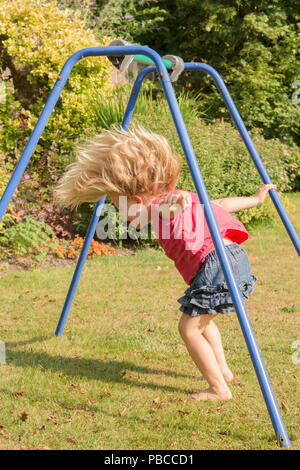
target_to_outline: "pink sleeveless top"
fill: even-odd
[[[158,242],[162,247],[169,258],[173,260],[176,267],[188,285],[201,267],[206,257],[211,251],[215,249],[198,195],[194,193],[190,193],[192,198],[192,205],[170,220],[160,218],[158,211],[158,203],[166,194],[161,195],[154,200],[150,207],[151,220],[156,236]],[[249,236],[243,224],[229,213],[218,205],[211,203],[212,207],[222,238],[227,238],[234,242],[240,244],[247,240]],[[167,194],[174,194],[179,190],[175,190]]]

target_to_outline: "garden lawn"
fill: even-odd
[[[188,394],[206,387],[206,383],[196,380],[199,374],[189,357],[177,330],[179,315],[177,300],[187,288],[170,260],[160,251],[145,249],[132,256],[99,258],[87,261],[63,336],[57,338],[54,333],[72,276],[74,266],[2,274],[0,297],[1,340],[6,343],[7,363],[0,366],[2,377],[0,389],[0,449],[231,449],[278,449],[273,429],[235,313],[215,319],[221,331],[228,362],[236,377],[231,387],[233,399],[227,402],[196,402],[188,398]],[[253,271],[258,277],[256,288],[246,306],[293,449],[300,449],[299,428],[299,405],[297,398],[300,355],[295,348],[295,341],[300,340],[299,321],[299,259],[287,234],[281,226],[276,228],[258,227],[244,246],[249,255]],[[296,206],[294,217],[300,218],[300,193],[289,195]]]

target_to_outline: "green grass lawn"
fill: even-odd
[[[176,301],[187,287],[169,260],[161,251],[147,249],[130,256],[93,259],[87,261],[63,336],[58,338],[54,334],[74,268],[65,267],[6,273],[2,275],[0,296],[1,340],[6,343],[7,365],[0,365],[2,380],[0,388],[0,449],[216,449],[278,449],[273,429],[235,313],[217,319],[229,364],[237,378],[231,388],[234,398],[228,402],[196,402],[188,398],[188,393],[205,388],[206,384],[197,380],[198,372],[189,357],[177,330],[180,313]],[[299,365],[292,360],[294,341],[300,340],[299,323],[299,257],[282,226],[275,228],[257,228],[244,245],[249,255],[253,271],[259,278],[254,291],[246,306],[293,449],[300,449],[299,428],[299,404],[297,400]],[[300,193],[289,196],[296,206],[294,217],[300,218]]]

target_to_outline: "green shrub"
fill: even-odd
[[[152,226],[149,222],[148,226],[144,227],[140,230],[134,230],[130,224],[120,223],[119,212],[118,210],[112,211],[103,210],[102,214],[101,212],[100,222],[104,217],[108,226],[103,228],[107,233],[106,238],[99,238],[97,230],[95,236],[103,241],[119,246],[119,247],[131,245],[135,243],[137,247],[153,246],[157,247],[157,244],[154,231]],[[94,210],[95,204],[85,203],[78,208],[78,218],[73,222],[76,232],[85,237]],[[112,204],[112,202],[108,196],[105,203]],[[109,226],[112,230],[111,232],[108,230]]]
[[[98,25],[100,32],[104,31],[106,34],[115,38],[120,38],[128,41],[132,41],[141,34],[150,37],[157,34],[163,24],[167,11],[159,6],[157,0],[111,0],[108,2],[99,0],[94,8],[94,15],[97,19],[96,25]]]
[[[5,246],[14,254],[21,256],[31,255],[35,260],[41,260],[45,258],[49,251],[53,251],[56,238],[54,233],[50,226],[42,222],[37,221],[31,217],[26,216],[22,222],[13,225],[6,229],[0,238],[0,243]]]
[[[90,103],[92,111],[94,114],[94,125],[96,129],[103,128],[108,129],[115,125],[120,126],[124,116],[132,87],[129,83],[115,88],[111,96],[104,96],[99,93],[95,92],[94,96]],[[151,82],[145,82],[135,106],[134,115],[143,116],[148,119],[164,120],[170,111],[164,95],[156,85]],[[199,97],[192,94],[188,95],[185,91],[181,90],[178,94],[177,98],[183,118],[188,125],[191,122],[200,115],[198,110],[199,106]]]
[[[186,62],[195,61],[207,63],[216,69],[223,78],[248,128],[262,128],[265,138],[282,138],[299,143],[300,105],[292,102],[293,85],[299,78],[299,50],[300,46],[299,23],[299,12],[292,1],[279,0],[271,1],[249,0],[245,1],[237,0],[202,1],[196,0],[159,0],[155,3],[164,18],[155,34],[149,35],[146,30],[138,29],[138,18],[132,18],[131,22],[136,24],[136,31],[132,24],[133,41],[153,48],[162,55],[173,54],[181,56]],[[195,88],[203,97],[202,105],[210,110],[209,119],[223,117],[227,120],[228,112],[221,97],[209,75],[197,72],[189,73],[181,75],[179,81]],[[123,26],[127,22],[123,17]],[[134,1],[135,6],[140,2]]]

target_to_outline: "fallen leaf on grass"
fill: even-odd
[[[125,370],[121,372],[121,376],[124,377],[131,379],[135,377],[131,374],[130,374],[128,370]]]
[[[21,450],[51,450],[51,448],[47,446],[45,446],[41,448],[32,448],[25,446],[21,446]]]
[[[223,404],[215,408],[213,408],[213,411],[217,411],[225,407],[225,404]]]
[[[75,409],[70,419],[72,420],[76,415],[78,412],[83,412],[86,410],[80,409]]]
[[[120,416],[123,416],[125,414],[126,408],[125,406],[121,412],[120,411]]]
[[[23,412],[19,414],[19,419],[20,417],[21,421],[25,422],[28,418],[28,413],[25,411],[23,411]]]
[[[289,411],[289,408],[285,402],[283,402],[282,401],[281,406],[285,411]]]
[[[47,419],[47,421],[51,421],[53,424],[57,425],[58,423],[57,419],[55,417],[51,416],[50,415]]]
[[[161,408],[168,405],[168,402],[161,402],[159,397],[155,397],[157,398],[153,399],[153,403],[157,404],[158,406],[159,404],[159,408]]]
[[[41,431],[45,430],[45,425],[42,426],[38,429],[34,430],[33,433],[35,435],[39,433]]]
[[[66,441],[73,443],[81,443],[86,441],[86,438],[84,438],[78,439],[69,437],[65,439],[68,440]]]
[[[240,376],[238,375],[236,376],[235,376],[231,383],[233,385],[241,386],[246,384],[244,383],[246,382],[242,382],[240,379]]]
[[[12,395],[15,396],[24,396],[25,392],[24,391],[20,392],[15,391],[17,392],[12,392]]]
[[[9,439],[9,435],[5,433],[6,432],[2,429],[0,430],[0,434],[4,439],[8,440]]]
[[[96,403],[97,402],[97,398],[90,398],[89,401],[89,403]]]
[[[168,405],[168,402],[162,402],[159,404],[159,408],[162,408]]]

